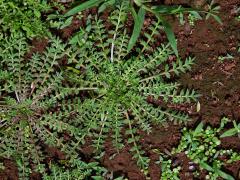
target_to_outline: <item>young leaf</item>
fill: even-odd
[[[99,4],[105,0],[89,0],[85,2],[80,4],[81,5],[79,5],[75,7],[69,11],[64,15],[66,17],[71,16],[82,11],[93,7]]]
[[[128,51],[130,51],[134,46],[135,45],[138,38],[140,34],[143,24],[145,16],[145,10],[141,7],[139,10],[138,14],[139,15],[135,16],[136,13],[134,12],[132,13],[134,17],[134,27],[132,35],[128,45]],[[132,11],[135,11],[133,8]]]
[[[222,20],[219,18],[219,16],[212,14],[212,16],[219,24],[223,24]]]
[[[99,13],[103,12],[107,7],[114,5],[116,1],[114,0],[107,0],[109,1],[105,2],[99,7],[98,12]]]
[[[197,127],[194,132],[194,135],[196,135],[200,133],[203,129],[203,123],[201,122]]]
[[[121,176],[122,177],[118,177],[114,180],[121,180],[125,179]]]
[[[240,130],[240,122],[237,126],[237,124],[235,120],[233,123],[235,129],[238,131]]]
[[[227,180],[234,180],[234,178],[230,175],[218,169],[215,170],[218,175]]]
[[[195,17],[197,19],[202,19],[202,18],[198,12],[196,11],[189,11],[189,13]]]
[[[72,23],[73,16],[69,17],[64,23],[65,24],[61,24],[63,25],[59,28],[62,29],[63,29],[68,26]]]
[[[177,6],[176,4],[176,6],[160,5],[158,6],[153,6],[152,9],[156,12],[160,13],[161,14],[175,14],[187,12],[192,13],[190,12],[194,12],[198,13],[192,8],[185,8],[181,6]]]
[[[212,16],[219,24],[223,24],[220,18],[218,18],[220,17],[211,13],[209,13],[206,15],[206,19],[210,19],[208,18]]]
[[[104,178],[100,176],[92,176],[93,180],[104,180]]]
[[[180,6],[172,6],[164,5],[160,5],[158,6],[153,6],[152,9],[153,9],[157,12],[161,14],[170,14],[176,12],[180,12],[184,10],[182,9],[185,9]]]
[[[233,135],[237,134],[237,130],[234,128],[231,129],[223,133],[220,137],[221,138],[232,136],[235,136]]]
[[[200,161],[199,165],[201,166],[199,167],[203,167],[202,168],[207,170],[213,172],[214,170],[211,166],[206,163],[202,161]]]
[[[174,33],[170,24],[162,18],[161,17],[162,21],[162,25],[164,26],[164,30],[166,34],[170,44],[176,56],[178,57],[177,43]]]

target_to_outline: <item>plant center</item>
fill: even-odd
[[[120,71],[115,69],[115,71],[113,71],[113,70],[107,73],[104,73],[104,75],[102,77],[103,88],[105,93],[104,92],[104,97],[106,100],[106,102],[112,103],[117,105],[121,105],[125,107],[125,108],[129,108],[131,100],[131,96],[137,93],[138,89],[138,79],[134,78],[126,78],[126,75]]]

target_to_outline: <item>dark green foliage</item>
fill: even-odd
[[[224,132],[220,137],[222,138],[231,136],[238,135],[239,139],[240,137],[240,122],[238,125],[235,120],[234,122],[233,120],[233,125],[234,127]]]
[[[85,163],[81,162],[76,151],[71,152],[72,145],[71,139],[67,144],[61,135],[64,131],[69,134],[73,139],[81,134],[81,129],[67,123],[66,120],[75,114],[70,106],[70,103],[64,101],[67,96],[71,95],[78,94],[81,89],[68,87],[63,84],[63,78],[62,73],[58,69],[58,62],[64,55],[65,46],[58,38],[52,37],[46,50],[43,54],[34,54],[31,59],[24,59],[24,55],[28,49],[25,38],[21,35],[13,35],[9,38],[4,40],[0,49],[1,50],[0,59],[1,64],[0,68],[0,87],[1,91],[0,114],[1,119],[0,134],[0,157],[9,158],[15,160],[19,168],[20,179],[26,179],[32,171],[45,173],[45,165],[43,161],[46,155],[42,151],[45,145],[57,147],[66,154],[66,165],[78,169],[72,171],[79,171],[83,180],[87,176],[91,166]],[[53,172],[57,174],[56,168],[61,171],[64,169],[54,166]],[[62,111],[57,111],[58,107]]]
[[[17,33],[20,31],[25,33],[28,38],[29,38],[33,37],[37,35],[45,35],[47,31],[48,31],[46,27],[46,23],[42,22],[41,19],[41,14],[48,11],[50,7],[45,0],[10,0],[12,1],[6,0],[0,0],[0,20],[1,18],[0,25],[0,33],[8,34],[11,33]]]
[[[162,5],[154,6],[150,3],[155,2],[150,0],[149,1],[141,0],[88,0],[68,11],[65,15],[65,17],[71,16],[80,12],[87,9],[91,8],[95,6],[99,6],[99,13],[103,12],[106,8],[111,7],[115,8],[121,4],[126,4],[128,7],[128,12],[130,12],[133,17],[134,21],[134,28],[132,33],[131,38],[128,44],[128,52],[132,49],[136,43],[138,38],[139,38],[140,34],[143,24],[145,16],[145,12],[154,14],[163,27],[164,32],[165,31],[170,44],[176,56],[178,56],[177,44],[175,36],[170,24],[165,20],[165,16],[173,14],[174,15],[179,15],[182,20],[184,13],[189,13],[193,19],[201,19],[199,12],[206,14],[206,19],[212,17],[221,24],[221,19],[215,14],[219,12],[218,11],[220,7],[215,5],[213,0],[209,6],[208,11],[199,10],[191,8],[185,8],[181,6],[169,5]],[[138,14],[136,12],[136,7],[139,7]]]
[[[160,27],[159,22],[153,22],[140,44],[136,52],[129,52],[127,48],[130,39],[124,27],[128,6],[125,2],[118,6],[112,13],[109,20],[111,24],[110,29],[106,29],[103,22],[96,17],[91,25],[77,33],[69,43],[65,44],[55,37],[50,38],[48,46],[43,54],[35,54],[29,59],[23,58],[29,48],[24,37],[20,32],[16,36],[13,32],[9,38],[1,38],[0,55],[0,93],[1,97],[0,112],[1,121],[0,132],[1,137],[0,148],[0,157],[10,158],[16,161],[19,168],[20,177],[26,180],[32,171],[41,172],[47,180],[55,176],[61,178],[67,177],[85,179],[92,175],[92,171],[97,176],[103,176],[105,170],[94,163],[87,164],[81,161],[79,154],[80,147],[84,144],[87,136],[92,139],[96,155],[99,159],[103,154],[105,138],[112,136],[112,142],[118,152],[126,143],[130,145],[133,157],[141,168],[147,168],[149,160],[142,149],[139,141],[141,137],[137,131],[142,130],[150,134],[152,124],[159,124],[171,121],[186,123],[189,119],[186,114],[169,109],[155,106],[146,102],[147,97],[151,96],[155,98],[160,97],[164,103],[179,103],[190,102],[199,96],[193,91],[181,89],[179,84],[175,83],[173,77],[189,70],[194,61],[190,57],[184,61],[179,60],[169,63],[167,58],[174,53],[168,44],[157,48],[150,47]],[[58,163],[62,165],[50,164],[51,175],[47,174],[46,170],[44,146],[56,147],[64,153],[66,159]],[[68,65],[64,67],[60,67],[58,62],[67,57]],[[81,98],[82,91],[86,97]],[[70,136],[66,141],[64,135]],[[127,138],[127,143],[122,140]]]
[[[129,41],[128,46],[128,51],[129,51],[133,48],[136,43],[138,39],[144,22],[145,16],[145,11],[146,13],[145,9],[141,8],[139,9],[138,14],[136,13],[134,8],[131,9],[132,13],[132,14],[134,18],[134,24],[135,22],[134,26],[133,33]]]
[[[199,96],[193,91],[180,89],[179,84],[171,82],[172,75],[177,75],[188,70],[193,63],[193,59],[189,58],[184,62],[179,59],[171,64],[167,62],[169,56],[174,53],[168,45],[164,45],[153,50],[150,44],[154,40],[154,35],[158,34],[159,23],[155,22],[144,35],[146,38],[142,40],[138,52],[133,53],[129,53],[127,48],[130,37],[128,35],[124,26],[128,5],[123,3],[110,15],[110,21],[112,24],[112,29],[107,32],[102,20],[96,19],[92,24],[92,30],[83,30],[74,37],[72,48],[69,49],[68,60],[69,64],[67,76],[73,83],[76,88],[87,87],[96,89],[89,93],[90,98],[85,99],[78,108],[79,118],[77,125],[82,127],[83,138],[80,138],[78,143],[84,143],[84,136],[92,136],[95,148],[97,152],[101,152],[103,148],[103,143],[110,133],[113,144],[118,150],[124,146],[123,138],[128,137],[128,143],[133,146],[131,150],[139,165],[143,168],[147,167],[149,159],[144,154],[138,141],[140,138],[138,134],[138,130],[143,130],[149,134],[151,131],[151,124],[159,124],[171,121],[185,123],[189,120],[187,115],[179,112],[168,109],[166,110],[160,107],[156,107],[146,102],[147,96],[152,96],[156,98],[160,96],[167,103],[180,103],[189,102],[196,99]],[[147,53],[154,50],[152,54]],[[165,82],[168,78],[170,82]]]
[[[161,174],[161,179],[174,180],[180,179],[180,174],[183,168],[181,164],[176,165],[177,160],[174,158],[182,157],[184,152],[190,160],[189,165],[189,169],[194,177],[192,178],[199,178],[202,174],[202,170],[206,174],[205,179],[210,180],[215,180],[220,178],[222,179],[231,180],[235,179],[232,176],[224,171],[224,167],[226,167],[226,164],[232,163],[240,160],[240,156],[239,152],[235,152],[231,149],[221,149],[219,136],[223,129],[226,123],[230,120],[224,117],[219,128],[213,128],[209,126],[205,127],[203,123],[201,123],[197,126],[195,130],[188,129],[185,127],[182,132],[183,134],[180,143],[177,148],[173,148],[172,152],[167,153],[161,152],[157,149],[152,150],[156,153],[160,155],[159,160],[155,163],[160,164],[162,173]],[[197,168],[199,166],[200,170]]]
[[[221,150],[219,146],[221,143],[218,134],[223,130],[225,123],[229,120],[223,117],[220,128],[213,128],[209,126],[204,129],[203,123],[200,123],[195,130],[187,130],[185,127],[183,130],[183,136],[178,148],[173,150],[173,154],[184,152],[193,162],[199,165],[201,169],[204,169],[208,171],[208,176],[207,174],[206,179],[210,179],[212,180],[216,179],[220,177],[229,180],[235,179],[230,175],[226,173],[222,170],[223,165],[228,162],[222,160],[222,156],[230,157],[229,163],[235,161],[239,159],[239,152],[238,154],[234,152],[230,149],[231,150]]]
[[[98,175],[103,174],[104,171],[105,173],[105,169],[101,167],[99,167],[98,163],[94,162],[88,163],[89,164],[76,160],[72,162],[72,166],[75,168],[67,168],[57,166],[59,165],[53,164],[50,167],[50,168],[52,172],[51,175],[44,174],[43,177],[44,180],[84,180],[91,177],[92,179],[101,180],[105,179],[101,176]],[[96,174],[94,177],[93,174]]]

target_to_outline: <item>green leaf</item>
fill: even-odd
[[[105,2],[99,7],[98,12],[99,13],[103,12],[107,7],[114,5],[116,1],[114,0],[107,0],[109,1]]]
[[[237,126],[236,121],[233,121],[234,128],[238,131],[240,130],[240,122]]]
[[[212,14],[208,13],[210,14],[207,14],[206,19],[208,19],[211,15],[219,24],[223,24],[223,23],[219,16]]]
[[[211,166],[206,163],[202,161],[200,161],[199,165],[201,166],[199,167],[203,167],[202,168],[207,170],[213,172],[214,170]]]
[[[61,29],[63,29],[68,26],[72,23],[73,16],[72,16],[68,18],[60,28]]]
[[[215,169],[216,173],[223,178],[229,180],[234,180],[234,178],[230,175],[218,169]]]
[[[229,120],[229,119],[225,117],[223,118],[222,118],[220,126],[220,129],[224,128],[225,124],[230,121]]]
[[[121,180],[125,179],[121,176],[122,177],[118,177],[115,179],[113,180]]]
[[[157,12],[163,14],[169,14],[173,12],[173,11],[182,7],[178,6],[174,6],[162,5],[158,5],[160,6],[155,6],[151,8],[153,9]]]
[[[104,178],[100,176],[93,176],[91,177],[95,180],[104,180]]]
[[[196,128],[194,132],[194,135],[196,135],[200,133],[201,131],[202,133],[203,127],[203,122],[201,122]]]
[[[162,18],[161,17],[162,23],[163,27],[164,25],[164,30],[166,34],[170,44],[176,56],[178,57],[177,43],[174,33],[170,24]]]
[[[128,45],[128,49],[126,50],[130,51],[133,48],[136,43],[137,40],[139,36],[144,22],[145,14],[145,10],[141,7],[139,10],[137,17],[135,14],[136,14],[134,9],[132,9],[133,13],[132,13],[134,17],[134,27],[133,32]]]
[[[160,13],[161,14],[174,14],[186,12],[193,11],[195,10],[192,8],[185,8],[181,6],[176,6],[178,5],[172,6],[164,5],[161,5],[157,6],[153,6],[152,9],[156,12]]]
[[[232,136],[235,136],[233,135],[237,134],[237,130],[234,128],[231,129],[223,133],[220,137],[221,138]]]
[[[82,11],[93,7],[99,4],[105,0],[89,0],[85,2],[80,4],[81,5],[79,5],[75,7],[69,11],[64,15],[65,17],[70,16],[71,16]]]
[[[33,11],[35,16],[38,18],[42,17],[41,16],[41,12],[37,10],[35,10]]]
[[[202,19],[202,18],[198,12],[196,11],[189,11],[189,13],[195,17],[197,19]]]
[[[215,20],[220,24],[224,24],[223,23],[219,16],[215,15],[212,15]]]
[[[129,143],[129,144],[134,142],[136,140],[133,138],[129,138],[127,142]]]

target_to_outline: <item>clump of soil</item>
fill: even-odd
[[[0,179],[3,180],[18,180],[19,176],[18,175],[18,169],[15,163],[9,159],[2,159],[1,157],[1,162],[2,162],[4,166],[4,170],[2,171],[0,171]]]

